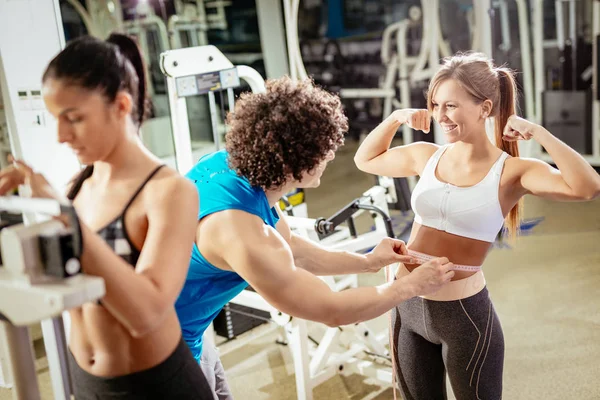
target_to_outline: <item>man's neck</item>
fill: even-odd
[[[270,207],[272,207],[286,194],[296,189],[296,186],[292,183],[288,183],[277,189],[272,190],[270,189],[266,189],[265,192]]]

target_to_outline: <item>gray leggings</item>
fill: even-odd
[[[213,394],[213,400],[233,400],[233,396],[226,379],[225,371],[216,350],[212,344],[205,341],[203,345],[203,349],[200,362],[201,369],[205,376]]]
[[[504,339],[500,323],[489,296],[488,290],[485,288],[478,293],[465,299],[453,301],[435,301],[416,297],[402,303],[392,311],[392,321],[394,345],[394,360],[397,367],[397,380],[404,400],[447,400],[445,375],[447,371],[452,388],[457,400],[497,400],[502,398],[502,379],[504,355]]]

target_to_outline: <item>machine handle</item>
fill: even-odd
[[[383,219],[385,226],[387,235],[391,238],[395,238],[391,219],[381,208],[367,204],[362,204],[359,199],[355,199],[350,203],[339,211],[334,215],[327,219],[321,217],[316,220],[314,228],[320,240],[321,240],[332,234],[337,226],[343,222],[348,221],[351,230],[354,231],[354,225],[352,219],[353,215],[360,210],[366,210],[374,212],[380,215]]]

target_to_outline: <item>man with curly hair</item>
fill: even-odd
[[[274,307],[289,315],[334,326],[350,324],[375,318],[407,299],[436,291],[453,277],[452,264],[446,259],[436,259],[419,267],[412,273],[391,283],[373,287],[363,287],[336,292],[316,276],[378,272],[382,267],[396,262],[411,263],[404,242],[393,239],[385,239],[367,255],[341,251],[332,251],[291,232],[277,205],[280,198],[294,189],[316,187],[327,164],[343,141],[348,125],[339,98],[317,87],[310,81],[296,81],[285,77],[267,82],[267,93],[249,93],[241,95],[227,121],[231,129],[226,136],[226,149],[204,156],[187,175],[198,187],[200,202],[196,240],[185,285],[176,305],[184,337],[215,391],[215,398],[219,400],[232,398],[226,383],[223,369],[213,347],[202,342],[204,332],[223,307],[249,284]]]

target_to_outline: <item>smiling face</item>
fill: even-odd
[[[49,79],[44,82],[43,89],[43,98],[48,110],[57,120],[57,134],[59,143],[65,143],[74,151],[78,159],[82,164],[87,165],[106,159],[124,136],[125,126],[125,119],[131,106],[131,102],[124,93],[120,93],[113,103],[109,103],[100,90],[90,90],[82,88],[74,84],[68,84],[59,79]]]
[[[492,105],[490,99],[483,102],[478,102],[459,84],[457,80],[451,78],[440,82],[434,90],[431,100],[431,106],[434,119],[439,123],[449,143],[468,140],[471,135],[485,133],[485,119],[489,113]]]

